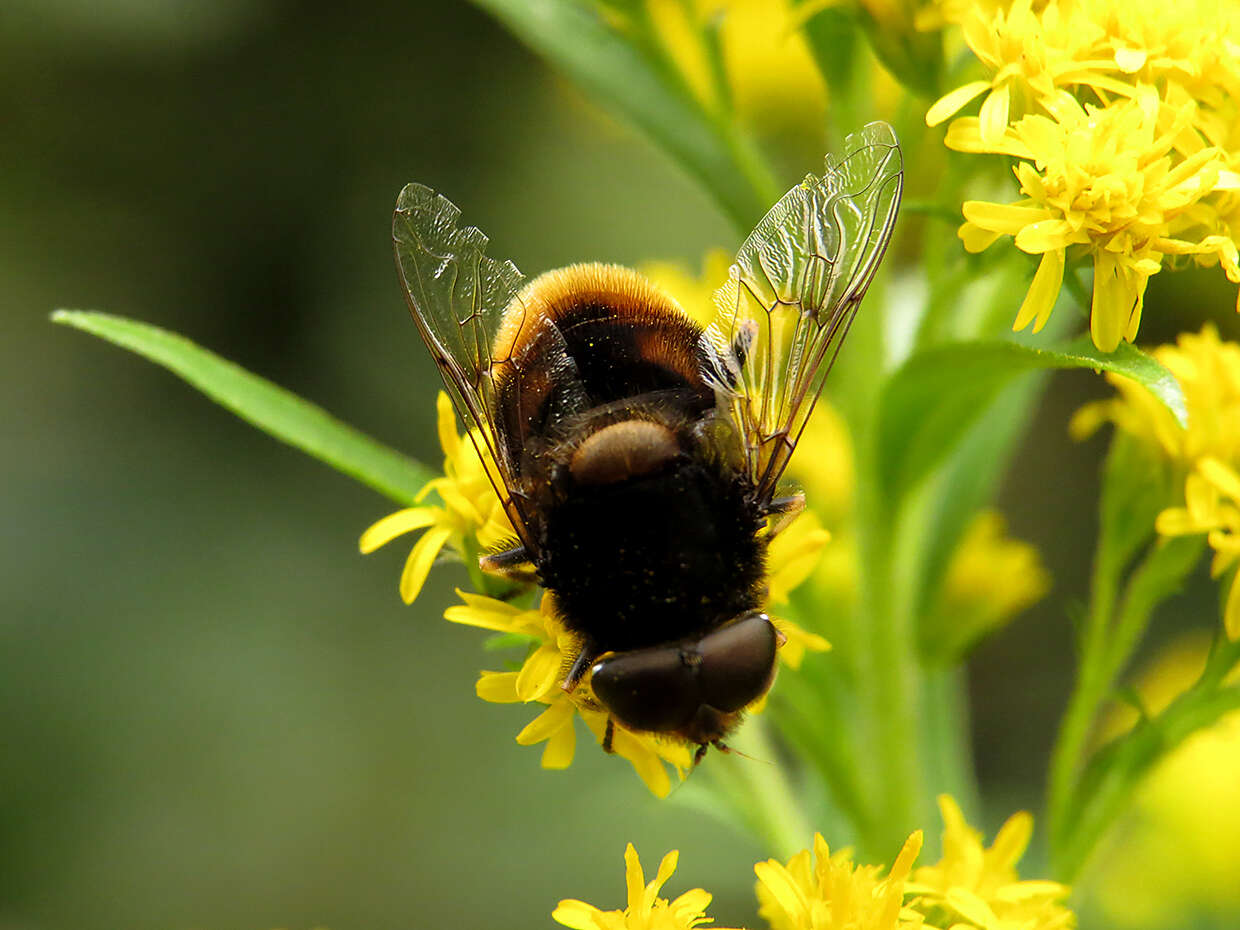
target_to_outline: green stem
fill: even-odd
[[[1078,632],[1078,675],[1053,751],[1050,765],[1048,806],[1050,839],[1052,848],[1062,844],[1064,835],[1070,829],[1066,816],[1073,788],[1098,707],[1105,694],[1107,686],[1100,673],[1106,634],[1118,592],[1118,568],[1112,565],[1108,549],[1100,542],[1091,582],[1091,596],[1084,628]]]
[[[1184,537],[1155,543],[1128,580],[1122,600],[1117,602],[1118,579],[1122,561],[1115,549],[1102,544],[1094,580],[1094,596],[1082,641],[1079,680],[1073,693],[1052,758],[1050,792],[1050,832],[1053,859],[1059,864],[1064,850],[1070,847],[1080,856],[1080,827],[1070,813],[1081,806],[1082,792],[1086,790],[1080,778],[1088,742],[1101,708],[1130,660],[1147,627],[1153,608],[1175,590],[1199,558],[1205,541],[1200,537]]]
[[[1189,736],[1240,707],[1240,687],[1218,689],[1196,686],[1172,703],[1158,718],[1142,722],[1136,729],[1112,743],[1091,762],[1081,779],[1083,801],[1072,810],[1072,829],[1055,856],[1055,869],[1058,879],[1069,883],[1076,878],[1098,840],[1125,808],[1134,789],[1155,765]]]
[[[877,853],[884,849],[897,848],[916,823],[922,785],[918,734],[919,710],[917,704],[920,676],[911,626],[897,591],[895,542],[898,537],[891,526],[896,518],[883,507],[873,486],[867,493],[863,487],[858,503],[863,607],[861,613],[867,617],[860,666],[861,700],[868,705],[872,756],[869,763],[877,790],[874,829],[861,838],[865,853]]]

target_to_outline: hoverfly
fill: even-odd
[[[892,127],[874,122],[846,140],[843,153],[788,192],[748,236],[716,297],[716,319],[704,330],[672,299],[635,271],[613,265],[583,264],[545,273],[526,284],[513,264],[485,256],[486,237],[474,227],[458,227],[459,209],[427,187],[411,183],[399,197],[392,227],[397,261],[414,320],[479,451],[516,534],[510,545],[482,557],[483,569],[536,583],[553,593],[565,627],[579,637],[580,652],[564,670],[563,688],[571,692],[585,679],[612,722],[633,730],[668,734],[698,746],[697,759],[738,725],[743,709],[768,691],[774,678],[780,636],[763,610],[767,543],[804,505],[803,495],[782,493],[778,484],[891,237],[902,193],[902,157]]]

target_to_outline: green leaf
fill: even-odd
[[[1034,348],[1008,341],[980,341],[951,344],[923,351],[912,357],[888,379],[880,399],[877,433],[878,476],[890,506],[895,506],[950,453],[973,424],[977,422],[997,394],[1019,376],[1036,370],[1082,368],[1109,371],[1126,376],[1146,386],[1183,424],[1186,420],[1185,400],[1177,382],[1166,368],[1131,345],[1123,344],[1111,354],[1100,353],[1087,338],[1057,350]]]
[[[57,310],[51,317],[54,322],[83,330],[136,353],[166,368],[247,422],[400,503],[407,504],[433,475],[429,469],[341,422],[316,405],[200,347],[184,337],[138,321],[93,311]]]
[[[629,121],[674,158],[709,191],[739,230],[749,231],[782,193],[750,143],[728,117],[708,115],[680,76],[639,28],[623,32],[609,24],[595,5],[581,0],[475,0],[476,4],[492,14],[525,43],[592,95],[603,107]]]

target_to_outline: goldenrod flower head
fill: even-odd
[[[1181,426],[1172,413],[1143,386],[1119,375],[1107,374],[1107,379],[1119,390],[1117,397],[1084,405],[1071,420],[1070,430],[1075,438],[1087,437],[1106,421],[1146,443],[1186,472],[1196,461],[1207,456],[1240,466],[1240,344],[1221,340],[1216,327],[1207,323],[1199,334],[1182,333],[1175,343],[1156,347],[1151,354],[1174,375],[1185,397],[1187,427]]]
[[[820,834],[814,836],[812,858],[809,850],[800,851],[785,864],[773,859],[755,865],[760,914],[773,930],[909,930],[923,926],[923,916],[903,906],[907,880],[922,843],[922,835],[919,830],[908,838],[887,875],[877,866],[854,866],[848,851],[833,854]]]
[[[1215,555],[1211,570],[1216,578],[1234,569],[1240,558],[1240,344],[1222,341],[1213,325],[1207,324],[1199,334],[1180,334],[1176,344],[1157,347],[1151,354],[1174,374],[1185,396],[1188,424],[1185,428],[1144,388],[1129,379],[1109,374],[1107,379],[1119,389],[1118,397],[1085,405],[1074,417],[1069,427],[1077,438],[1090,435],[1102,422],[1110,421],[1161,454],[1181,473],[1187,473],[1184,482],[1184,505],[1168,508],[1158,515],[1155,530],[1165,537],[1205,533]],[[1224,610],[1224,626],[1231,639],[1240,638],[1240,587],[1233,580]]]
[[[1117,841],[1101,853],[1089,881],[1110,927],[1164,928],[1184,913],[1210,913],[1219,919],[1217,926],[1229,926],[1240,907],[1240,883],[1235,882],[1240,853],[1240,747],[1240,711],[1233,711],[1208,728],[1197,731],[1166,756],[1138,787],[1131,812],[1113,833]],[[1198,635],[1173,641],[1137,676],[1135,687],[1148,713],[1157,714],[1201,676],[1211,639]],[[1103,736],[1112,736],[1136,722],[1136,711],[1126,707],[1121,710],[1127,722]]]
[[[446,544],[460,557],[467,552],[466,537],[474,538],[481,549],[493,548],[504,539],[512,539],[515,533],[488,476],[488,466],[478,454],[487,447],[478,437],[463,437],[457,433],[455,417],[450,399],[442,390],[437,397],[437,418],[438,436],[444,455],[444,475],[427,483],[416,495],[415,502],[420,504],[434,491],[443,506],[428,505],[405,508],[381,519],[362,533],[359,546],[362,553],[367,554],[406,533],[421,529],[426,530],[411,550],[400,579],[400,594],[405,603],[412,603],[421,590],[431,567]]]
[[[587,676],[570,695],[559,687],[581,648],[581,641],[561,624],[552,595],[545,592],[537,608],[527,609],[486,596],[457,591],[465,603],[448,608],[444,617],[450,621],[517,637],[527,643],[527,654],[518,671],[482,671],[475,690],[479,698],[494,703],[537,702],[547,707],[515,737],[523,746],[546,742],[541,763],[544,768],[561,769],[570,766],[576,752],[575,718],[580,717],[600,744],[605,736],[609,714],[593,697]],[[650,733],[630,731],[616,724],[612,736],[611,749],[628,761],[653,794],[664,798],[673,787],[667,766],[681,780],[692,765],[692,752],[684,742]],[[826,541],[824,532],[804,515],[773,542],[768,559],[772,593],[786,598],[788,590],[808,574],[807,564]],[[773,617],[772,622],[786,639],[779,651],[780,662],[798,668],[806,652],[828,650],[828,641],[783,618]],[[748,709],[755,713],[763,707],[761,698]],[[796,530],[803,520],[807,530]],[[783,544],[779,540],[792,533]]]
[[[714,922],[704,914],[712,899],[711,894],[700,888],[691,889],[673,900],[660,897],[659,893],[674,871],[678,861],[678,851],[672,850],[662,859],[655,878],[647,885],[636,850],[630,842],[625,850],[627,902],[625,910],[604,911],[580,900],[563,899],[551,914],[558,923],[576,930],[689,930]]]
[[[1056,882],[1021,880],[1015,867],[1025,851],[1032,833],[1032,818],[1027,812],[1016,813],[1002,826],[989,849],[983,846],[981,833],[968,825],[957,803],[944,794],[937,799],[945,825],[942,860],[935,865],[916,868],[906,890],[919,896],[909,905],[940,926],[949,926],[956,930],[973,927],[983,930],[1062,930],[1075,926],[1075,914],[1060,903],[1071,890]]]
[[[1233,193],[1240,185],[1240,104],[1240,15],[1231,0],[1202,0],[1177,8],[1174,16],[1153,0],[1052,0],[1036,6],[1033,0],[1015,0],[1007,5],[942,6],[961,23],[965,41],[991,75],[949,92],[927,111],[927,124],[936,126],[985,93],[978,116],[958,117],[949,127],[945,143],[958,151],[1004,155],[1023,160],[1014,168],[1025,199],[1009,205],[966,201],[960,235],[969,251],[981,251],[1002,236],[1013,236],[1018,249],[1043,257],[1014,325],[1040,330],[1050,315],[1069,259],[1087,253],[1095,270],[1090,333],[1104,352],[1137,335],[1147,279],[1177,256],[1189,256],[1201,265],[1221,264],[1230,280],[1240,284],[1238,210]]]
[[[604,738],[608,715],[591,694],[588,676],[570,695],[560,687],[571,664],[581,647],[580,640],[564,628],[555,610],[553,596],[545,592],[537,609],[523,609],[507,602],[476,594],[458,592],[465,603],[449,608],[444,615],[448,621],[520,637],[528,644],[526,657],[517,671],[482,671],[475,688],[479,698],[492,703],[539,703],[546,708],[517,734],[516,741],[523,746],[546,743],[540,764],[546,769],[566,769],[574,759],[576,742],[575,719],[580,716],[599,742]],[[672,784],[665,762],[681,779],[692,765],[692,753],[686,744],[647,733],[636,733],[616,726],[612,738],[612,751],[628,760],[649,789],[660,798],[669,794]]]
[[[990,79],[973,81],[949,92],[927,110],[926,124],[935,127],[985,92],[977,125],[981,140],[989,151],[998,144],[1011,120],[1029,113],[1043,112],[1044,101],[1055,97],[1062,87],[1095,82],[1118,66],[1099,55],[1104,31],[1072,4],[1047,3],[1036,11],[1031,0],[1018,0],[995,8],[988,4],[969,5],[944,11],[962,26],[965,42],[991,74]]]
[[[1037,333],[1047,322],[1062,282],[1068,248],[1081,249],[1093,257],[1094,279],[1090,327],[1094,342],[1102,351],[1113,351],[1121,340],[1133,341],[1137,333],[1147,281],[1169,256],[1208,254],[1225,266],[1229,278],[1240,283],[1236,241],[1215,232],[1220,224],[1208,197],[1237,183],[1237,176],[1227,169],[1226,153],[1216,147],[1203,147],[1185,159],[1172,152],[1177,139],[1187,128],[1187,117],[1164,118],[1163,105],[1152,92],[1099,107],[1061,96],[1053,116],[1027,115],[1004,133],[996,149],[1024,160],[1014,168],[1025,198],[1009,205],[967,200],[960,235],[968,251],[981,251],[1002,236],[1012,236],[1018,249],[1043,258],[1013,327],[1020,330],[1031,323]],[[961,119],[949,131],[947,144],[965,151],[983,151],[986,145],[976,120]]]
[[[1162,536],[1175,536],[1206,533],[1209,546],[1215,551],[1210,573],[1216,578],[1234,570],[1240,562],[1240,471],[1219,459],[1206,456],[1197,462],[1195,470],[1186,479],[1185,491],[1186,503],[1184,507],[1167,508],[1158,515],[1155,528]],[[1240,584],[1233,573],[1223,613],[1224,628],[1230,640],[1240,639]]]
[[[997,510],[984,510],[977,515],[966,530],[949,564],[936,608],[922,624],[922,647],[925,654],[955,660],[980,638],[1004,625],[1016,615],[1041,599],[1049,589],[1050,579],[1036,546],[1007,536],[1005,519]]]

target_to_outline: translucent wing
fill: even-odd
[[[393,220],[393,237],[396,259],[413,318],[441,374],[456,409],[477,444],[479,437],[486,447],[477,450],[488,467],[489,475],[523,543],[531,544],[519,502],[514,501],[512,462],[496,420],[493,343],[506,309],[518,294],[524,279],[512,262],[500,262],[484,255],[488,237],[474,227],[458,228],[460,210],[445,198],[420,184],[409,184],[399,196]]]
[[[706,335],[719,356],[722,380],[732,397],[733,411],[746,436],[748,466],[762,500],[771,498],[856,312],[888,245],[898,212],[903,182],[902,156],[892,127],[877,121],[845,139],[844,152],[837,158],[828,157],[822,178],[810,175],[781,199],[751,233],[738,252],[729,280],[715,294],[716,316]]]

